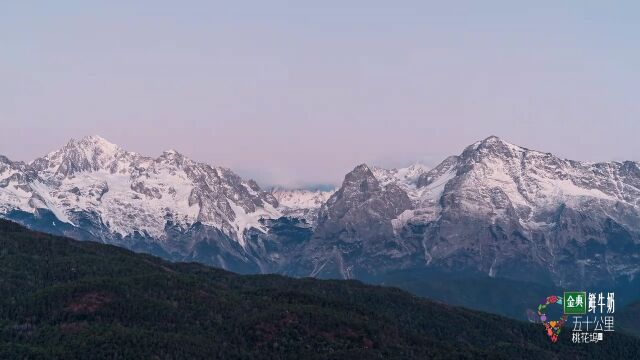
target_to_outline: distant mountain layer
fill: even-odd
[[[27,164],[0,157],[0,215],[41,231],[113,244],[179,261],[196,261],[243,273],[274,273],[325,278],[350,278],[379,282],[392,273],[419,273],[426,270],[471,273],[570,288],[620,287],[637,282],[640,271],[640,164],[634,161],[593,163],[564,160],[553,155],[516,146],[493,136],[468,146],[460,155],[449,157],[433,169],[418,164],[402,169],[384,169],[362,164],[353,169],[336,191],[276,190],[265,192],[254,181],[242,179],[230,170],[193,161],[174,151],[166,151],[156,159],[129,152],[99,137],[95,136],[71,141],[62,148]]]
[[[0,220],[0,293],[4,294],[0,299],[0,359],[149,358],[196,359],[226,358],[251,359],[298,358],[375,358],[398,359],[453,358],[531,359],[604,358],[632,359],[640,350],[640,339],[617,333],[607,334],[606,341],[595,346],[573,345],[568,332],[563,332],[559,343],[551,344],[541,325],[524,323],[491,315],[423,300],[396,289],[370,286],[354,281],[297,280],[279,276],[242,276],[192,263],[172,263],[112,246],[72,240],[29,231],[13,223]]]
[[[329,198],[336,190],[328,191],[297,189],[283,189],[277,188],[272,190],[271,189],[271,194],[276,198],[279,204],[279,209],[284,215],[293,217],[306,219],[310,222],[314,222],[317,217],[317,212],[319,209]]]

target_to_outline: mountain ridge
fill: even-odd
[[[583,286],[608,282],[618,284],[633,281],[640,271],[640,163],[631,161],[594,163],[560,159],[552,154],[524,148],[492,136],[467,146],[459,155],[451,156],[432,169],[418,163],[403,169],[386,169],[362,164],[355,167],[335,191],[262,190],[255,181],[243,179],[229,169],[196,162],[171,149],[154,158],[127,151],[96,135],[78,140],[72,139],[63,147],[27,164],[0,157],[0,215],[43,231],[114,244],[180,261],[198,261],[240,272],[281,273],[297,276],[309,276],[371,279],[389,271],[430,268],[479,272],[491,276],[518,278],[564,286]]]

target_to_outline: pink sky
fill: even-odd
[[[537,2],[518,7],[509,2],[472,2],[455,6],[407,0],[402,7],[380,6],[386,2],[323,2],[323,7],[308,8],[284,1],[243,3],[243,7],[217,6],[203,0],[180,3],[142,1],[117,4],[62,1],[38,6],[23,1],[0,5],[0,126],[0,153],[14,160],[30,160],[61,146],[70,138],[98,134],[127,149],[154,156],[172,147],[199,161],[226,166],[263,184],[298,185],[339,182],[346,171],[363,162],[385,166],[401,166],[420,161],[433,166],[450,154],[457,154],[468,144],[493,134],[517,144],[580,160],[640,160],[640,104],[637,100],[640,72],[638,6],[635,2],[595,5],[577,1],[554,6],[554,2]]]

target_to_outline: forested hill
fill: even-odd
[[[445,305],[418,298],[398,289],[370,286],[354,281],[325,281],[265,275],[243,276],[191,263],[172,263],[112,246],[78,241],[33,232],[0,219],[0,359],[74,358],[93,359],[198,359],[231,358],[235,359],[378,358],[418,359],[435,358],[574,359],[590,358],[631,359],[640,352],[640,339],[619,334],[608,335],[605,342],[588,346],[571,344],[567,330],[557,344],[551,344],[544,333],[542,326],[515,321],[498,316]]]

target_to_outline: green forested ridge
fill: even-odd
[[[569,336],[571,331],[565,331],[559,343],[550,344],[541,326],[424,300],[397,289],[364,285],[356,281],[324,281],[312,279],[293,279],[275,275],[243,276],[196,264],[172,263],[112,246],[78,241],[32,232],[12,223],[0,220],[0,359],[41,358],[152,359],[271,358],[381,358],[416,359],[435,358],[575,359],[588,358],[633,359],[640,351],[640,339],[619,334],[607,334],[606,342],[589,345],[572,345]]]

